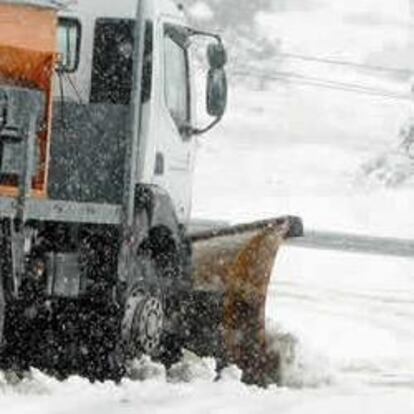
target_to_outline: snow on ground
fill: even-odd
[[[61,384],[37,374],[31,382],[3,389],[0,409],[8,414],[57,413],[61,414],[98,412],[123,414],[142,413],[160,414],[177,412],[184,413],[218,414],[237,413],[256,413],[287,412],[295,414],[312,413],[358,413],[375,412],[383,414],[402,413],[412,413],[414,406],[409,400],[413,390],[407,389],[389,390],[385,388],[359,390],[359,396],[352,387],[308,389],[300,391],[285,388],[262,390],[252,387],[246,387],[234,380],[230,380],[217,383],[201,379],[190,383],[168,384],[161,378],[151,378],[143,382],[126,381],[119,387],[109,384],[91,385],[82,380],[75,378]]]

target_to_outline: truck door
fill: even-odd
[[[180,35],[183,31],[178,27],[169,24],[163,26],[161,36],[161,68],[163,84],[160,95],[160,114],[155,173],[155,182],[162,186],[168,191],[174,202],[178,216],[181,222],[186,222],[189,217],[191,204],[193,164],[195,144],[188,127],[192,121],[192,107],[189,56],[186,37]]]

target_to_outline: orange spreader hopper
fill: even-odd
[[[45,92],[47,99],[48,110],[45,116],[44,129],[38,137],[41,161],[41,166],[33,183],[33,194],[38,197],[45,197],[47,192],[48,165],[51,127],[51,120],[53,85],[53,79],[57,58],[57,15],[55,10],[27,5],[0,3],[0,83],[37,89]],[[18,196],[18,187],[11,185],[0,185],[0,196]]]

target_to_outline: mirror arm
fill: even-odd
[[[191,135],[202,135],[208,132],[221,122],[222,118],[223,117],[218,117],[207,126],[203,128],[192,128],[191,126]]]
[[[220,35],[212,33],[205,31],[200,30],[191,28],[188,28],[189,34],[189,36],[193,37],[194,36],[200,36],[204,37],[211,38],[215,39],[219,44],[223,44],[222,37],[221,39]]]

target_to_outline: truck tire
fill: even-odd
[[[149,253],[145,252],[137,255],[132,272],[133,279],[130,283],[127,291],[124,314],[122,322],[122,339],[127,359],[132,359],[137,358],[145,354],[151,357],[155,356],[160,348],[164,323],[164,314],[165,304],[158,269],[155,261]]]
[[[171,332],[171,323],[168,319],[171,310],[169,306],[168,289],[166,289],[165,270],[166,262],[155,259],[150,253],[144,251],[138,255],[136,265],[138,274],[135,281],[128,290],[124,317],[122,325],[122,334],[124,346],[126,350],[127,360],[138,358],[144,354],[165,365],[167,369],[182,358],[182,349],[180,335],[176,332]]]

